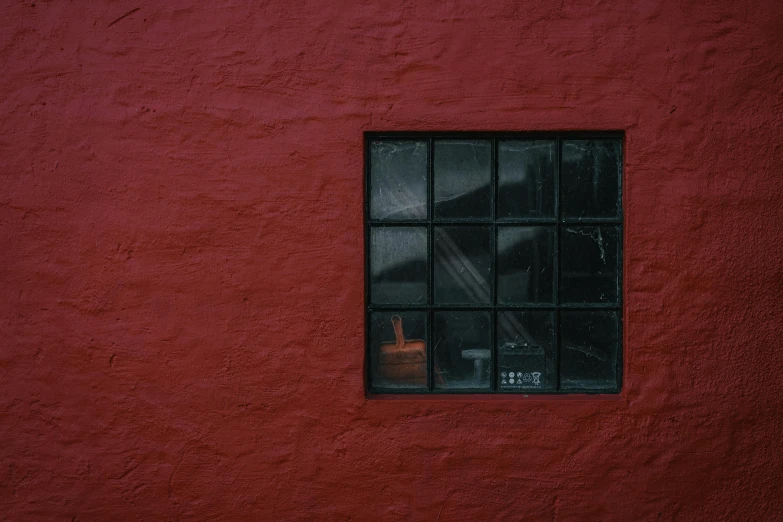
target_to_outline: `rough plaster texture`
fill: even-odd
[[[778,1],[520,2],[234,2],[3,2],[0,18],[0,331],[0,518],[7,520],[592,520],[781,520],[783,449],[783,373],[781,284],[783,9]],[[363,380],[363,130],[557,130],[625,129],[625,380],[618,398],[367,400]]]

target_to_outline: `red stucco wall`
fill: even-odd
[[[4,2],[0,16],[0,332],[0,517],[4,520],[236,519],[241,520],[783,520],[783,366],[781,300],[783,9],[778,1],[646,2],[391,2],[214,2],[26,2]],[[624,393],[615,399],[367,400],[363,380],[363,132],[373,130],[625,130]]]

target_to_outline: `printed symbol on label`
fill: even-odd
[[[540,380],[541,372],[534,372],[530,375],[532,375],[533,383],[535,385],[540,385]]]
[[[507,377],[507,373],[505,372],[501,372],[501,376],[504,380]]]
[[[509,380],[510,384],[514,384],[515,382],[515,378],[514,380],[513,378]]]
[[[504,378],[503,380],[502,378],[501,384],[507,384],[507,380]]]
[[[514,372],[510,372],[509,375],[510,378],[514,378],[515,377],[515,373]]]
[[[523,377],[523,381],[526,382],[530,382],[532,381],[532,377],[530,373],[525,373]]]

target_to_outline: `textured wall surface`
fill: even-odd
[[[351,3],[346,1],[94,2],[2,2],[0,29],[0,520],[241,519],[274,520],[782,520],[783,434],[783,284],[783,115],[783,9],[779,1],[515,2]],[[625,129],[624,391],[614,398],[379,400],[364,397],[363,132],[373,130],[563,130]]]

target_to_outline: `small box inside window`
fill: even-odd
[[[546,353],[543,347],[524,342],[520,343],[507,343],[499,347],[498,359],[499,367],[499,389],[521,390],[525,389],[536,390],[548,387],[546,380]]]

